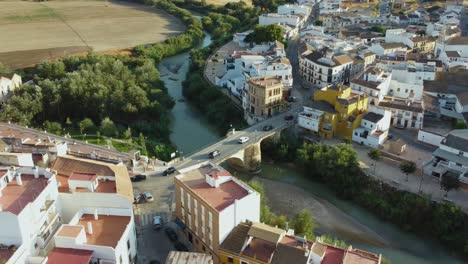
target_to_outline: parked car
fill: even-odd
[[[134,194],[134,204],[140,204],[144,202],[145,202],[145,201],[144,197],[140,194],[136,194],[135,196]]]
[[[273,126],[271,125],[266,125],[263,127],[263,131],[269,131],[273,129]]]
[[[162,226],[162,220],[161,216],[154,216],[153,219],[153,228],[156,230],[160,230]]]
[[[166,227],[165,230],[165,232],[169,239],[174,242],[178,240],[178,238],[177,234],[175,230],[169,227]]]
[[[283,118],[288,121],[290,120],[293,120],[294,118],[294,116],[292,115],[287,115]]]
[[[297,101],[297,97],[293,96],[289,96],[287,99],[288,102],[296,102]]]
[[[209,158],[213,159],[214,158],[219,155],[220,155],[220,151],[218,150],[216,150],[209,153]]]
[[[151,202],[155,200],[154,199],[151,193],[147,192],[144,192],[141,194],[147,202]]]
[[[177,171],[176,170],[174,167],[170,167],[166,169],[163,173],[164,176],[166,176],[171,174]]]
[[[387,139],[389,139],[389,140],[394,138],[394,135],[392,134],[388,134]]]
[[[138,182],[146,180],[146,175],[136,175],[130,178],[132,182]]]
[[[248,141],[249,141],[249,137],[240,137],[238,140],[239,143],[242,144]]]
[[[188,252],[189,251],[188,249],[182,242],[178,241],[174,244],[175,249],[178,251]]]

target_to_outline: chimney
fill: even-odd
[[[17,185],[21,186],[22,184],[23,186],[21,175],[21,173],[17,173],[16,175],[16,179]]]
[[[91,222],[87,222],[87,226],[88,232],[89,235],[93,235],[93,231],[92,224]]]
[[[36,179],[39,178],[39,168],[36,166],[33,167],[34,176]]]
[[[96,208],[94,211],[94,219],[97,220],[98,220],[98,212]]]

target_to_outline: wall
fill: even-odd
[[[3,211],[1,212],[0,213],[0,222],[3,227],[9,227],[7,228],[1,228],[0,231],[0,243],[8,245],[20,245],[22,242],[22,237],[21,235],[19,222],[17,216],[9,212]]]
[[[440,142],[444,139],[444,136],[424,130],[420,129],[418,132],[418,141],[419,141],[436,146],[440,146]]]
[[[61,210],[64,223],[65,222],[69,222],[70,220],[75,214],[79,210],[84,207],[97,207],[120,208],[125,208],[129,209],[133,208],[132,202],[121,196],[117,194],[107,193],[96,193],[76,192],[74,193],[59,193],[59,207]]]

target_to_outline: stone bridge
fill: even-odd
[[[236,168],[250,172],[258,171],[261,163],[261,142],[265,139],[269,138],[278,139],[282,130],[292,125],[294,121],[285,121],[284,118],[285,114],[284,114],[266,120],[241,131],[231,131],[223,138],[219,141],[185,158],[174,166],[178,169],[181,169],[187,167],[209,160],[209,153],[216,150],[220,151],[220,155],[211,160],[214,164],[219,164],[225,161]],[[248,137],[250,140],[242,144],[237,141],[241,137]],[[263,126],[270,125],[274,127],[269,131],[263,131]]]

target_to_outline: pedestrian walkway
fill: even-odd
[[[468,191],[463,189],[455,190],[449,192],[448,197],[444,196],[446,192],[441,189],[439,179],[431,176],[425,175],[420,171],[423,160],[416,162],[418,169],[416,173],[408,175],[408,181],[406,181],[407,176],[401,171],[397,162],[385,159],[377,162],[369,158],[368,154],[367,154],[370,148],[356,144],[352,144],[357,153],[360,161],[360,166],[368,175],[376,178],[399,189],[418,194],[422,194],[429,195],[433,201],[440,201],[444,200],[452,202],[461,207],[464,212],[468,214]],[[344,142],[338,139],[326,140],[321,139],[324,144],[334,145],[342,143]]]

